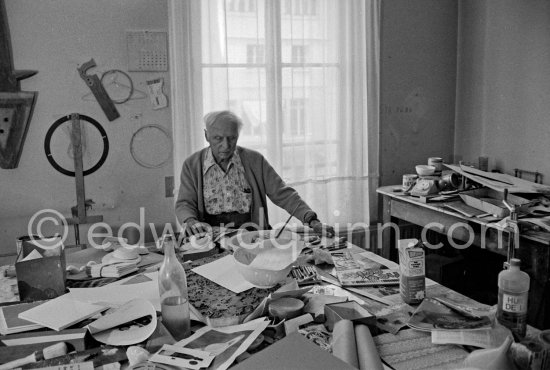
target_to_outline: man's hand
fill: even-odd
[[[334,228],[332,226],[322,223],[318,220],[314,220],[309,223],[309,226],[313,229],[316,234],[321,235],[328,237],[333,237],[335,234]]]
[[[190,218],[186,220],[185,225],[185,232],[187,236],[204,234],[208,232],[210,228],[211,228],[209,224],[201,222],[194,218]]]

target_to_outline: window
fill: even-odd
[[[288,121],[290,128],[290,134],[293,136],[303,136],[305,133],[305,103],[304,99],[290,99],[290,118]]]
[[[265,63],[265,48],[263,45],[251,44],[247,46],[247,63],[250,64],[261,64]]]
[[[305,59],[305,46],[301,45],[292,45],[292,53],[291,51],[292,59],[292,63],[304,63]]]
[[[376,212],[375,197],[369,189],[369,181],[376,181],[369,175],[377,172],[378,100],[378,0],[256,0],[252,6],[248,1],[226,0],[170,0],[172,62],[175,95],[173,107],[175,155],[175,173],[179,172],[183,160],[192,152],[205,146],[201,126],[197,127],[204,114],[215,110],[230,109],[243,118],[244,126],[239,137],[239,145],[260,151],[287,182],[328,222],[342,220],[363,220]]]
[[[249,137],[247,129],[241,135],[240,143],[257,148],[270,158],[279,168],[283,168],[283,175],[290,181],[301,181],[307,176],[314,176],[307,171],[316,171],[320,165],[306,166],[311,170],[301,171],[291,171],[293,163],[313,161],[317,153],[326,149],[336,151],[338,146],[338,130],[332,125],[327,125],[331,117],[335,120],[340,103],[325,105],[326,94],[337,95],[341,65],[334,15],[338,12],[338,1],[324,1],[325,9],[314,17],[304,19],[300,17],[284,18],[286,8],[273,6],[279,2],[257,1],[258,15],[253,19],[240,13],[226,13],[224,27],[225,37],[221,38],[219,32],[212,32],[211,24],[215,23],[219,16],[219,1],[202,1],[201,6],[201,20],[209,20],[202,25],[202,61],[201,65],[203,106],[204,112],[223,108],[223,102],[229,100],[243,102],[236,109],[236,113],[247,118],[255,134]],[[305,136],[305,121],[316,121],[318,125],[314,131],[316,143],[299,143],[295,136]],[[294,0],[290,2],[293,15],[302,15],[311,2]],[[336,160],[329,160],[324,164],[323,174],[337,176]],[[265,29],[272,26],[280,29],[278,34],[266,34]],[[279,115],[279,120],[267,120],[270,115]],[[257,133],[261,132],[267,135],[259,140]],[[306,56],[305,49],[312,49],[310,55]],[[266,50],[272,51],[266,61]],[[270,97],[277,90],[279,97]],[[285,158],[293,158],[290,163]]]
[[[283,14],[288,15],[313,15],[311,16],[317,15],[317,0],[284,0],[283,7]]]
[[[228,0],[227,3],[227,11],[230,12],[242,12],[240,13],[248,12],[252,13],[256,12],[257,8],[256,4],[256,0]]]

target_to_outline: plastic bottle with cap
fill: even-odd
[[[511,330],[516,339],[524,338],[526,333],[528,298],[528,293],[530,285],[530,276],[525,272],[520,270],[521,260],[512,257],[509,269],[501,271],[498,276],[498,295],[497,320],[503,325]]]

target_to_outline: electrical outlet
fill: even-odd
[[[172,176],[169,176],[165,177],[165,197],[168,198],[173,197],[174,195],[174,177]]]

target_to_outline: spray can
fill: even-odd
[[[503,325],[511,330],[516,339],[521,339],[525,337],[526,333],[527,317],[528,295],[530,284],[530,280],[529,275],[525,272],[520,270],[521,260],[512,257],[509,269],[501,271],[498,276],[498,295],[497,320]]]

